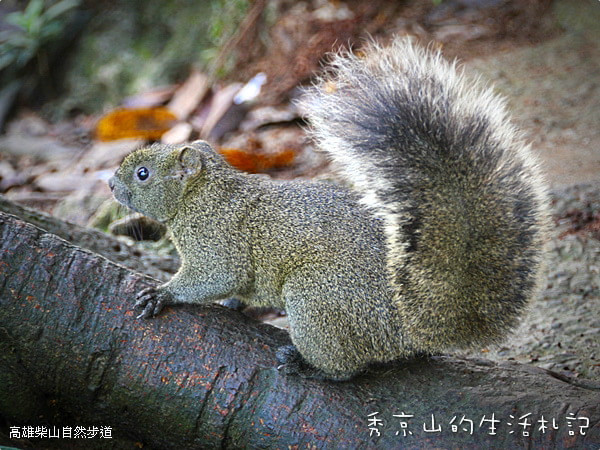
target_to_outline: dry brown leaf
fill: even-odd
[[[100,140],[105,141],[109,141],[128,138],[139,138],[151,140],[158,140],[167,131],[173,126],[176,120],[176,116],[166,108],[153,108],[117,109],[107,114],[101,118],[96,127],[96,137]]]

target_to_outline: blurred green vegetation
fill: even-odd
[[[153,87],[183,80],[192,66],[209,71],[221,47],[237,30],[248,9],[249,0],[99,0],[29,0],[22,9],[5,16],[2,28],[10,28],[0,35],[0,71],[3,83],[8,85],[11,80],[32,77],[46,78],[50,72],[56,79],[54,84],[59,87],[55,100],[46,104],[43,110],[52,118],[57,119],[74,112],[93,113],[115,106],[127,96]],[[69,53],[60,56],[60,66],[43,67],[54,63],[46,57],[46,49],[62,40],[70,45]],[[88,19],[76,37],[68,20],[74,10]],[[215,74],[222,75],[228,71],[226,66]],[[17,8],[25,2],[12,2]]]
[[[47,4],[42,0],[31,0],[23,11],[17,11],[7,14],[4,20],[8,25],[12,25],[14,29],[5,29],[0,32],[0,71],[8,71],[15,74],[34,60],[37,60],[37,68],[42,74],[47,73],[47,54],[47,47],[57,41],[64,31],[69,12],[79,6],[80,0],[62,0],[53,4]]]
[[[211,69],[218,76],[223,76],[230,72],[234,62],[230,58],[225,60],[223,67],[214,67],[213,65],[218,55],[219,50],[225,43],[237,30],[240,23],[246,14],[249,6],[249,0],[213,0],[211,3],[211,15],[210,26],[208,36],[211,45],[206,48],[202,53],[202,60],[206,67]]]
[[[66,92],[77,93],[62,99],[56,112],[60,114],[71,111],[94,112],[118,104],[125,96],[154,87],[183,79],[192,65],[207,70],[218,51],[219,47],[235,32],[248,7],[248,0],[214,0],[208,1],[186,0],[119,0],[113,2],[92,19],[82,37],[65,80]]]
[[[64,0],[49,2],[42,0],[30,0],[20,11],[16,2],[6,2],[2,6],[3,19],[0,23],[0,128],[2,128],[5,119],[19,93],[23,93],[23,97],[32,97],[36,91],[43,90],[53,92],[51,65],[54,58],[60,51],[68,30],[74,31],[77,27],[73,21],[74,11],[80,4],[80,0]]]

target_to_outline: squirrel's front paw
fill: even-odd
[[[144,289],[137,294],[137,300],[133,308],[141,307],[143,310],[141,314],[136,317],[139,318],[147,318],[158,315],[165,305],[173,303],[171,294],[160,287],[149,287]]]

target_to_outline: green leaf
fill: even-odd
[[[52,22],[48,23],[43,26],[40,35],[40,40],[45,42],[50,40],[61,33],[64,27],[64,23],[57,21]]]
[[[25,31],[27,30],[27,21],[24,15],[20,12],[13,12],[6,15],[4,20],[8,23],[18,27]]]
[[[46,21],[51,21],[62,15],[68,11],[74,9],[80,5],[80,0],[63,0],[49,7],[45,12],[44,17]]]
[[[28,62],[32,60],[36,53],[38,49],[38,47],[36,46],[32,48],[23,49],[25,50],[19,52],[16,59],[15,64],[15,65],[19,67],[23,67],[27,65]]]
[[[10,66],[15,63],[16,59],[16,55],[14,51],[6,52],[4,52],[4,49],[0,49],[0,71],[1,71],[7,67]]]
[[[34,45],[35,39],[25,33],[11,33],[8,37],[5,43],[10,46],[16,49],[21,48],[25,49],[30,47]]]
[[[23,15],[29,19],[29,20],[40,17],[42,13],[44,5],[43,0],[30,0],[29,4],[28,4],[23,13]]]

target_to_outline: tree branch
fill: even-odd
[[[6,213],[0,214],[0,411],[5,442],[9,425],[110,425],[116,438],[126,442],[139,441],[152,448],[277,447],[355,448],[360,447],[503,447],[530,446],[591,448],[600,444],[600,383],[573,380],[539,368],[516,364],[442,357],[417,359],[377,368],[349,382],[340,383],[306,380],[286,375],[276,369],[275,348],[290,342],[286,333],[219,306],[167,308],[157,319],[139,320],[131,309],[136,292],[153,281]],[[536,422],[542,416],[547,420],[555,419],[559,429],[541,433]],[[529,436],[524,436],[518,418],[531,412]],[[490,419],[495,414],[497,435],[489,435],[489,421],[479,426],[482,418]],[[369,431],[369,417],[376,412],[378,433]],[[422,424],[432,427],[432,414],[439,432],[425,432]],[[589,426],[580,432],[581,418],[589,419]],[[413,434],[403,437],[401,420]],[[45,446],[48,440],[35,442],[36,449]],[[567,418],[570,413],[575,417],[569,429]],[[96,443],[86,439],[85,449]],[[473,433],[469,431],[469,420],[473,420]],[[401,413],[413,416],[402,420]]]

